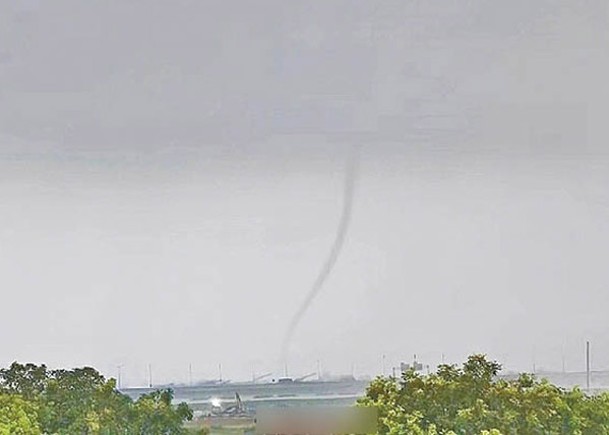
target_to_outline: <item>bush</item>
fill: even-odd
[[[184,421],[192,419],[192,410],[183,402],[176,407],[172,405],[173,394],[171,390],[156,391],[142,396],[135,402],[117,390],[114,379],[107,380],[95,370],[89,367],[71,370],[49,370],[44,366],[13,363],[9,368],[0,370],[0,435],[9,434],[34,435],[44,433],[61,435],[66,434],[98,434],[102,435],[135,434],[150,434],[179,435],[187,433],[183,426]]]
[[[38,424],[36,409],[35,405],[27,401],[20,396],[15,394],[6,394],[0,393],[0,435],[38,435],[42,433]]]
[[[497,378],[502,366],[482,355],[471,355],[461,368],[454,365],[441,365],[435,373],[424,375],[411,371],[404,373],[400,379],[381,377],[371,383],[359,404],[378,407],[379,413],[379,433],[384,434],[414,434],[418,435],[447,434],[482,434],[486,435],[529,434],[609,434],[609,395],[587,396],[578,389],[568,390],[557,387],[544,380],[539,380],[531,375],[523,374],[516,380],[505,380]]]

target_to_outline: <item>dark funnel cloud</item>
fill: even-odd
[[[290,345],[297,328],[316,297],[317,297],[331,273],[342,251],[351,220],[355,183],[358,175],[359,155],[359,147],[353,146],[350,151],[345,173],[344,195],[342,211],[335,239],[331,247],[329,254],[324,263],[311,288],[308,292],[292,318],[286,331],[281,348],[281,360],[286,364]]]

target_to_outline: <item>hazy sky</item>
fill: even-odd
[[[226,377],[236,379],[279,368],[279,347],[290,319],[315,278],[333,240],[341,208],[343,171],[352,143],[362,147],[351,229],[336,268],[295,334],[289,371],[295,375],[314,371],[318,358],[333,373],[378,374],[385,353],[388,367],[417,353],[426,363],[459,362],[471,351],[487,352],[513,369],[560,368],[562,352],[569,370],[582,370],[584,341],[592,340],[594,368],[609,368],[609,268],[609,85],[609,6],[605,0],[419,1],[32,1],[0,1],[0,364],[28,360],[56,366],[93,365],[111,376],[122,363],[125,385],[145,384],[147,364],[152,363],[156,381],[186,381],[190,362],[195,378],[215,378],[219,362]]]

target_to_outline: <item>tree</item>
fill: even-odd
[[[43,365],[25,364],[13,363],[9,368],[0,370],[0,396],[7,404],[0,414],[0,435],[9,434],[31,434],[44,433],[61,435],[76,434],[97,434],[102,435],[135,434],[176,435],[184,433],[183,424],[185,420],[191,420],[194,414],[184,402],[176,406],[172,404],[173,394],[171,390],[156,391],[143,396],[135,402],[117,390],[114,378],[107,380],[93,368],[88,367],[69,370],[49,370]]]
[[[126,396],[117,391],[114,379],[107,380],[94,369],[87,367],[81,369],[52,371],[44,391],[41,397],[42,401],[40,416],[41,424],[46,433],[68,434],[77,433],[128,433],[132,411],[132,401]]]
[[[19,395],[0,392],[0,435],[38,435],[42,433],[38,424],[37,419],[36,408],[34,404],[25,400]]]
[[[47,369],[45,365],[38,366],[30,363],[26,364],[20,364],[14,361],[8,369],[0,369],[0,387],[11,392],[17,392],[25,398],[30,399],[34,398],[44,390],[48,375]]]
[[[137,416],[133,433],[144,434],[177,435],[189,433],[182,427],[185,420],[191,421],[193,416],[192,410],[185,403],[181,403],[175,409],[172,405],[173,394],[171,390],[162,390],[146,394],[140,397],[135,403],[135,408]]]
[[[461,368],[454,365],[441,365],[435,374],[422,375],[412,371],[404,373],[400,379],[381,377],[372,382],[359,404],[377,406],[379,413],[379,432],[383,434],[414,434],[421,435],[444,434],[590,434],[609,433],[609,395],[587,396],[578,389],[565,390],[526,374],[521,375],[518,379],[509,381],[497,378],[502,366],[482,355],[471,355]]]

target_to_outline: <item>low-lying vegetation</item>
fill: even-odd
[[[404,373],[401,378],[381,377],[373,381],[368,388],[365,397],[359,400],[360,405],[377,406],[379,413],[379,434],[445,435],[466,434],[504,435],[513,434],[588,434],[592,435],[609,434],[609,394],[587,395],[577,388],[569,390],[561,388],[527,374],[522,374],[517,380],[505,380],[497,378],[502,366],[482,355],[471,355],[461,368],[455,365],[441,365],[435,373],[425,375],[411,371]]]
[[[188,433],[184,427],[184,422],[193,418],[193,412],[184,402],[176,406],[172,405],[173,394],[171,390],[158,390],[142,396],[135,401],[118,391],[113,379],[107,380],[93,368],[83,368],[71,370],[49,370],[43,365],[13,363],[9,368],[0,370],[0,435],[27,435],[50,434],[66,435],[83,434],[115,435],[122,434],[150,434],[179,435]]]

